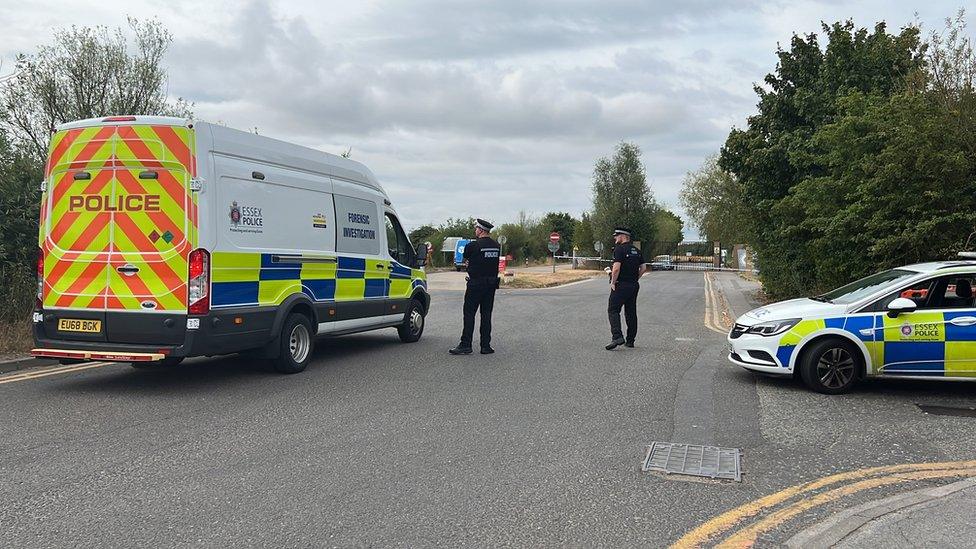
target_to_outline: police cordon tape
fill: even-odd
[[[727,267],[716,267],[712,264],[694,263],[672,262],[667,270],[700,271],[730,272],[751,273],[756,273],[756,269],[742,269]],[[599,257],[569,256],[570,255],[556,255],[555,260],[562,260],[584,262],[589,262],[612,263],[613,259],[607,259]]]

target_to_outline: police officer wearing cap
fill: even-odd
[[[609,299],[608,313],[612,337],[612,341],[606,346],[606,350],[612,350],[622,344],[633,348],[637,332],[637,298],[639,290],[639,279],[647,270],[641,251],[632,242],[632,230],[618,226],[614,231],[615,248],[614,248],[610,282],[611,293]],[[620,315],[621,308],[623,308],[627,326],[626,340],[622,331]]]
[[[467,263],[467,283],[463,307],[463,329],[460,343],[448,352],[454,355],[472,354],[472,343],[475,313],[480,309],[481,316],[480,327],[480,340],[481,354],[490,354],[495,352],[491,347],[491,318],[495,293],[499,286],[499,260],[500,246],[490,235],[493,224],[478,218],[475,225],[476,240],[467,244],[462,255]]]

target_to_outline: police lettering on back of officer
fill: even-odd
[[[459,344],[448,352],[454,355],[465,355],[473,353],[472,344],[474,328],[475,314],[480,311],[480,341],[481,355],[494,353],[491,343],[491,319],[495,294],[499,286],[499,264],[500,246],[490,235],[493,224],[478,218],[475,225],[476,240],[468,243],[462,253],[467,266],[467,282],[463,307],[463,328]]]

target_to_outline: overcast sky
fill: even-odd
[[[732,126],[741,126],[756,107],[752,85],[774,68],[776,43],[787,44],[792,34],[819,31],[819,22],[851,18],[864,27],[884,19],[894,31],[915,20],[932,30],[969,0],[929,1],[873,0],[855,3],[829,0],[619,1],[446,0],[329,2],[125,1],[75,2],[0,0],[2,75],[10,72],[13,57],[49,40],[53,28],[71,25],[124,25],[126,15],[159,18],[175,36],[167,60],[170,94],[192,100],[197,117],[338,153],[351,146],[353,158],[367,164],[381,179],[408,228],[453,217],[480,216],[498,223],[514,219],[520,209],[539,216],[547,211],[568,211],[577,216],[590,205],[590,180],[594,161],[625,139],[642,147],[649,183],[657,200],[683,216],[677,200],[683,175],[720,147]],[[692,227],[685,237],[698,236]]]

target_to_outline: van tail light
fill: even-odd
[[[210,299],[209,294],[210,276],[209,253],[203,249],[196,249],[190,253],[189,259],[188,306],[188,313],[199,315],[208,314],[210,309]]]
[[[37,259],[37,282],[36,295],[35,308],[39,310],[43,307],[44,271],[44,257],[43,250],[39,248]]]

